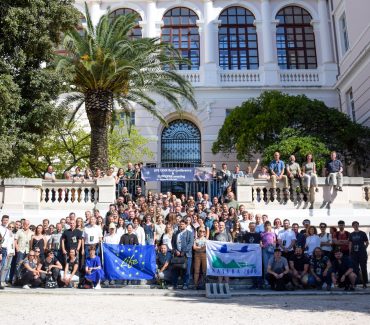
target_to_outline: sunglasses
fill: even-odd
[[[28,256],[30,257],[34,257],[36,255],[33,254],[31,255]]]

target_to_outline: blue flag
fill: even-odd
[[[153,245],[127,245],[109,244],[103,243],[104,268],[106,279],[111,280],[132,280],[153,279],[156,271],[156,260],[155,249]]]

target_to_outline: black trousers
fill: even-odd
[[[353,252],[350,256],[354,266],[354,271],[358,277],[360,276],[359,272],[361,267],[361,271],[363,284],[367,284],[368,280],[367,263],[368,257],[366,252]]]
[[[21,280],[21,285],[30,285],[33,287],[39,287],[41,284],[41,280],[40,278],[36,278],[35,280],[33,272],[29,271],[27,271],[22,275]]]
[[[286,290],[286,289],[285,285],[289,283],[291,281],[291,277],[290,274],[284,274],[284,276],[283,277],[279,279],[275,278],[276,277],[271,274],[268,274],[268,280],[273,290]]]

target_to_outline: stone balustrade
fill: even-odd
[[[276,191],[271,191],[271,181],[249,178],[238,178],[237,191],[239,203],[245,205],[247,209],[259,213],[267,213],[274,217],[288,218],[292,221],[301,222],[305,218],[309,218],[315,222],[331,220],[331,224],[335,224],[338,219],[344,219],[349,223],[356,218],[362,224],[370,225],[370,179],[365,179],[361,177],[344,177],[343,191],[341,192],[326,184],[326,178],[318,177],[318,193],[312,189],[309,193],[303,193],[299,191],[298,183],[294,184],[295,190],[288,195],[283,193],[282,184],[278,182]],[[86,210],[97,208],[103,213],[108,210],[109,206],[115,199],[115,181],[111,178],[102,178],[95,181],[76,182],[61,180],[53,182],[40,179],[24,178],[14,178],[0,181],[0,205],[2,214],[8,214],[23,217],[33,216],[38,219],[45,217],[57,219],[67,215],[71,211],[81,214]]]

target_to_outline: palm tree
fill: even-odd
[[[87,6],[86,11],[87,27],[81,35],[77,29],[71,30],[66,33],[64,44],[68,54],[58,58],[57,69],[71,72],[71,83],[76,88],[75,92],[69,94],[63,104],[78,100],[77,110],[84,103],[91,130],[90,167],[104,169],[108,168],[108,132],[112,123],[113,112],[117,106],[126,113],[133,109],[133,105],[139,105],[164,122],[162,115],[156,108],[156,102],[153,96],[165,98],[176,110],[181,110],[180,102],[182,97],[190,102],[195,109],[196,105],[191,84],[175,72],[177,66],[185,61],[180,54],[169,44],[159,42],[159,38],[149,38],[133,39],[130,35],[131,30],[137,25],[137,18],[135,14],[122,15],[112,19],[109,12],[102,16],[97,26],[93,26]]]

